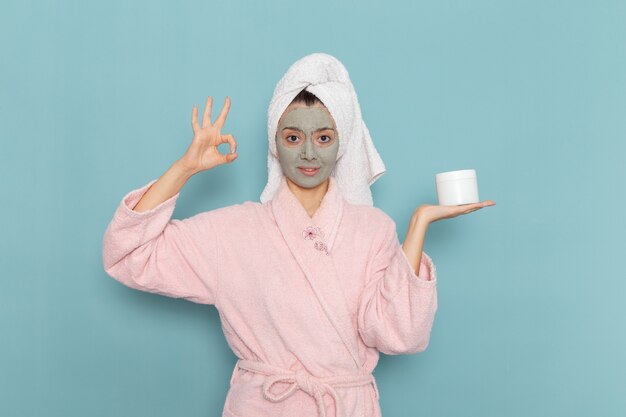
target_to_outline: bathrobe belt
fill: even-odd
[[[280,402],[291,396],[298,389],[302,390],[315,399],[320,417],[326,417],[326,409],[323,394],[327,393],[333,397],[335,405],[335,416],[340,417],[346,416],[341,399],[335,388],[364,386],[371,383],[374,387],[377,400],[379,396],[374,376],[370,373],[363,373],[345,374],[319,378],[312,375],[304,369],[288,370],[261,362],[239,359],[235,368],[239,368],[267,376],[263,385],[262,391],[265,398],[273,402]],[[275,394],[270,391],[271,386],[277,382],[288,383],[292,385],[281,393]]]

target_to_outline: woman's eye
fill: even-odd
[[[298,140],[298,137],[294,135],[291,135],[286,138],[288,142],[292,142],[293,143],[294,142]],[[294,140],[292,141],[291,138],[294,138]]]
[[[332,138],[326,135],[322,135],[321,137],[320,135],[320,141],[321,139],[322,143],[327,143],[331,141],[332,139]],[[326,138],[326,140],[323,139]]]

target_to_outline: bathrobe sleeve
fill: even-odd
[[[127,194],[122,200],[105,232],[103,239],[103,262],[105,271],[116,280],[131,288],[175,298],[183,298],[193,302],[204,304],[215,304],[218,285],[217,239],[210,218],[211,210],[183,220],[171,219],[179,193],[152,209],[144,212],[138,212],[131,210],[156,180]]]
[[[358,322],[359,332],[366,345],[377,348],[380,352],[391,355],[415,353],[423,351],[427,348],[437,306],[436,277],[436,269],[430,257],[423,251],[418,275],[416,275],[398,240],[395,222],[387,216],[386,226],[382,228],[382,240],[380,236],[372,258],[368,265],[368,280],[359,298]]]

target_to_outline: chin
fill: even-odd
[[[299,187],[305,189],[313,189],[318,187],[322,185],[327,181],[328,181],[328,177],[322,180],[318,180],[317,178],[314,184],[305,180],[303,182],[301,179],[297,178],[293,178],[287,177],[290,181]]]

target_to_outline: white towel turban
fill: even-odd
[[[345,67],[337,58],[325,53],[313,53],[296,61],[278,82],[268,109],[268,181],[261,195],[260,199],[263,203],[273,198],[280,184],[283,174],[277,155],[275,139],[278,123],[284,111],[299,92],[304,89],[318,97],[330,112],[337,126],[339,141],[339,147],[336,166],[330,175],[336,179],[340,192],[346,201],[353,204],[374,205],[370,187],[385,171],[385,165],[373,144],[368,130],[363,120],[356,93]]]

